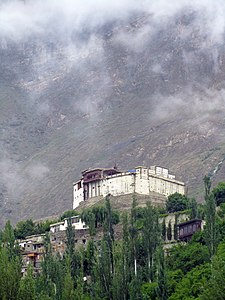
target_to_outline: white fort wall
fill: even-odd
[[[127,194],[131,194],[135,192],[143,195],[147,195],[151,192],[156,192],[163,195],[168,196],[176,192],[181,194],[185,194],[185,186],[183,182],[176,180],[174,175],[169,174],[168,169],[163,168],[159,167],[151,167],[149,168],[140,166],[129,172],[117,172],[116,174],[99,178],[100,175],[98,175],[89,182],[85,182],[83,178],[75,183],[74,182],[73,189],[73,208],[76,208],[79,204],[81,202],[85,200],[86,202],[90,198],[101,196],[105,197],[108,193],[109,194],[116,196]],[[87,170],[85,174],[93,173],[93,170]],[[99,173],[101,169],[97,169]]]
[[[83,184],[82,180],[79,181],[73,184],[73,209],[77,207],[78,207],[80,202],[84,201],[84,193]]]
[[[134,175],[131,173],[123,173],[114,175],[108,177],[103,180],[102,191],[102,196],[104,196],[104,197],[110,193],[110,194],[114,196],[118,196],[120,195],[134,193],[135,191],[134,186],[136,185],[134,184],[135,180]]]

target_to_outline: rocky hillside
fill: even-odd
[[[85,8],[68,0],[63,4],[53,5],[53,1],[48,0],[45,4],[41,1],[22,1],[0,1],[0,23],[3,29],[0,34],[0,203],[1,226],[7,218],[15,222],[22,218],[39,218],[59,213],[72,207],[72,182],[78,179],[83,169],[99,166],[108,167],[116,164],[122,169],[128,169],[140,164],[149,165],[161,165],[166,167],[188,186],[189,195],[195,196],[201,201],[203,189],[202,180],[204,175],[210,173],[215,183],[224,179],[225,136],[225,92],[225,51],[223,6],[220,1],[195,4],[191,1],[174,1],[174,5],[169,5],[166,1],[152,2],[145,1],[137,8],[133,2],[120,1],[105,7],[99,0],[94,8],[90,3]]]

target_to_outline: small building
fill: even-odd
[[[45,235],[35,235],[27,237],[25,240],[20,240],[19,243],[20,248],[22,257],[22,273],[23,275],[27,273],[27,269],[30,264],[32,265],[34,272],[34,274],[39,273],[41,269],[41,263],[44,257],[45,248],[44,247],[44,239]]]
[[[167,214],[164,216],[160,216],[159,218],[159,222],[162,226],[163,222],[165,222],[165,227],[166,233],[165,231],[164,242],[167,243],[172,243],[177,242],[178,237],[179,233],[178,230],[178,226],[179,222],[180,224],[189,220],[189,216],[187,213],[181,212],[177,212],[175,213],[171,213]],[[171,228],[171,235],[169,239],[168,237],[168,231],[169,225]]]
[[[65,218],[63,221],[55,223],[50,225],[50,233],[55,233],[61,231],[65,231],[67,229],[68,225],[68,219],[70,218]],[[76,229],[74,230],[78,230],[87,229],[87,225],[83,222],[82,222],[80,217],[78,216],[72,216],[71,219],[72,227]]]
[[[179,239],[180,241],[184,241],[186,242],[190,240],[195,232],[203,229],[203,221],[200,219],[193,219],[179,224],[178,225]]]

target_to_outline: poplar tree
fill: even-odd
[[[6,248],[10,259],[14,257],[18,254],[18,248],[16,247],[14,231],[12,226],[10,222],[11,221],[7,221],[2,235],[2,239],[4,247]]]
[[[172,230],[171,221],[169,221],[167,231],[167,238],[170,242],[172,239]]]
[[[105,239],[104,238],[101,242],[101,246],[99,254],[97,263],[98,267],[97,271],[97,275],[95,278],[99,279],[100,288],[101,292],[103,298],[108,299],[113,299],[112,296],[112,278],[113,276],[111,268],[110,255],[110,251],[109,246]]]
[[[72,259],[73,255],[74,257],[75,249],[75,232],[73,226],[72,228],[72,223],[71,218],[68,218],[67,220],[66,237],[66,252],[68,256]]]
[[[112,216],[112,212],[109,195],[107,195],[105,199],[105,203],[106,213],[104,224],[104,239],[106,243],[107,250],[109,254],[110,262],[110,270],[112,274],[114,271],[114,264],[113,253],[114,235],[113,223]]]
[[[7,300],[16,300],[18,294],[19,284],[21,276],[21,263],[19,257],[13,256],[12,258],[10,255],[10,251],[8,251],[7,247],[3,246],[0,246],[0,299]]]
[[[174,239],[175,241],[178,240],[178,225],[177,227],[178,221],[178,216],[179,215],[175,214],[175,218],[174,229]]]
[[[29,265],[28,268],[27,273],[24,278],[21,278],[19,287],[18,296],[18,300],[35,300],[35,281],[33,275],[33,269],[31,265]]]
[[[68,300],[66,299],[75,300],[74,282],[71,275],[71,259],[68,255],[66,258],[66,273],[65,275],[63,288],[62,293],[62,300]]]
[[[168,298],[168,287],[166,271],[165,264],[164,252],[163,247],[161,242],[160,244],[157,251],[157,281],[158,285],[157,290],[157,295],[159,300],[167,300]]]
[[[196,218],[198,214],[198,210],[197,203],[195,198],[192,198],[190,201],[190,219],[194,219]]]
[[[128,224],[128,218],[127,214],[124,214],[123,217],[123,228],[122,247],[121,261],[122,265],[122,282],[123,288],[122,292],[123,296],[123,300],[128,299],[128,286],[131,276],[131,264],[134,262],[131,262],[131,246],[129,233]]]
[[[37,281],[36,287],[38,294],[38,299],[42,300],[42,298],[53,298],[57,300],[61,299],[61,295],[63,287],[63,283],[64,279],[65,271],[63,264],[59,256],[53,256],[51,247],[49,234],[46,234],[44,245],[45,249],[43,262],[41,264],[42,270],[40,276],[38,276]]]
[[[133,195],[132,207],[131,211],[130,224],[129,230],[131,243],[131,255],[133,263],[133,265],[134,275],[137,276],[137,251],[136,247],[137,241],[138,232],[136,226],[136,221],[137,217],[136,215],[137,201],[135,195]]]
[[[162,237],[165,242],[166,238],[166,231],[167,233],[166,228],[165,218],[163,218],[162,227]]]
[[[0,245],[0,299],[7,300],[13,300],[17,298],[18,291],[21,274],[21,267],[22,267],[20,254],[19,253],[18,248],[15,242],[15,238],[13,229],[9,221],[7,221],[4,230],[2,234],[2,242]]]
[[[150,202],[147,202],[147,206],[144,212],[144,217],[143,236],[144,244],[146,251],[147,255],[147,259],[148,275],[149,282],[152,282],[154,278],[153,266],[154,264],[154,255],[159,242],[160,231],[158,219],[158,215],[157,211],[153,208]]]
[[[211,181],[209,176],[205,176],[204,179],[205,192],[205,196],[206,206],[205,205],[206,210],[205,215],[206,213],[206,224],[204,232],[206,244],[207,244],[209,251],[211,257],[215,254],[218,242],[218,230],[216,222],[216,207],[214,197],[212,193],[210,195]]]
[[[128,296],[126,292],[127,286],[126,288],[125,269],[124,263],[125,263],[123,250],[123,243],[119,243],[114,246],[114,271],[112,283],[112,291],[113,299],[121,300],[128,299]]]
[[[74,281],[74,285],[76,285],[76,280],[79,275],[79,261],[80,259],[75,251],[75,231],[72,225],[71,217],[67,219],[66,238],[66,259],[68,256],[70,263],[71,275]]]

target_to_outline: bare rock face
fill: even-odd
[[[81,170],[98,166],[108,167],[116,164],[123,170],[142,164],[147,165],[161,165],[166,167],[188,186],[188,194],[200,200],[204,197],[202,179],[206,174],[211,174],[214,184],[224,179],[224,160],[225,146],[224,142],[225,116],[224,86],[225,70],[225,49],[223,23],[216,24],[213,15],[222,10],[218,0],[213,10],[203,4],[181,4],[167,8],[166,0],[156,7],[152,5],[137,7],[121,2],[121,10],[112,5],[110,12],[104,7],[102,13],[92,14],[79,8],[69,9],[70,0],[48,14],[45,5],[52,5],[37,2],[36,12],[27,22],[27,28],[23,28],[23,24],[16,23],[16,17],[24,14],[28,15],[32,8],[31,1],[5,2],[0,5],[0,13],[11,26],[6,26],[0,36],[0,193],[0,226],[8,219],[15,222],[22,218],[38,218],[59,213],[72,207],[72,182],[79,179]],[[9,9],[17,11],[15,15],[9,15]]]

